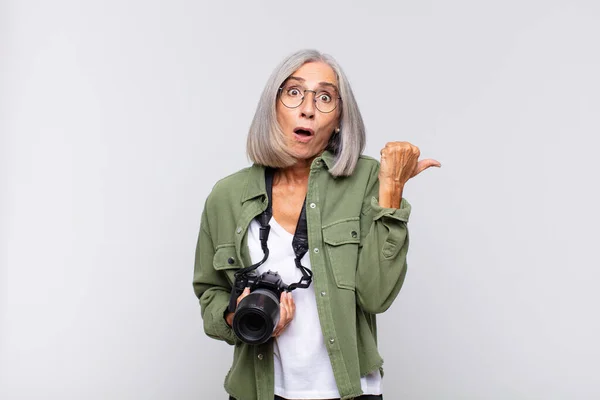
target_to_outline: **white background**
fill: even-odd
[[[184,0],[56,1],[8,0],[0,1],[0,164],[1,168],[0,399],[225,399],[222,382],[231,362],[232,347],[205,337],[191,283],[195,245],[203,203],[215,181],[247,165],[245,139],[262,87],[280,59],[301,48],[315,48],[335,56],[348,74],[368,129],[367,154],[376,157],[387,140],[407,140],[419,146],[423,156],[441,160],[443,168],[428,170],[407,185],[405,195],[413,205],[408,276],[396,303],[380,319],[380,347],[386,361],[384,384],[386,399],[596,399],[600,397],[599,244],[598,150],[600,131],[600,4],[596,1],[521,1],[299,2],[240,2],[236,4]]]

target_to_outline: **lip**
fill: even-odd
[[[313,130],[309,128],[299,126],[299,127],[294,128],[294,136],[295,140],[299,142],[306,143],[310,141],[314,136],[314,130]],[[301,135],[296,133],[297,130],[303,130],[311,133],[307,136],[305,135]]]
[[[298,130],[302,130],[310,132],[311,136],[315,135],[314,134],[314,130],[313,129],[301,126],[297,126],[299,127],[294,128],[294,132]]]

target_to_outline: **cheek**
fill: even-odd
[[[276,109],[276,116],[277,122],[281,125],[283,121],[282,114],[279,104],[277,104]]]
[[[336,113],[336,115],[328,115],[324,121],[324,125],[326,126],[332,131],[339,126],[339,117]]]
[[[291,118],[290,114],[287,109],[283,108],[283,109],[278,105],[276,108],[276,117],[277,121],[282,129],[289,125],[290,123]]]
[[[341,111],[338,106],[338,108],[331,113],[327,115],[329,119],[328,120],[335,125],[335,127],[339,126],[339,123],[341,115]]]

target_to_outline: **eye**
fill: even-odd
[[[320,93],[318,96],[318,101],[322,102],[323,103],[328,103],[332,101],[332,97],[327,93]]]
[[[291,97],[298,97],[302,95],[302,93],[298,88],[294,87],[291,87],[286,90],[286,94]]]

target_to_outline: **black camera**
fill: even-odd
[[[237,276],[231,294],[229,311],[235,311],[232,327],[237,337],[245,343],[257,345],[267,342],[272,335],[279,321],[280,315],[280,296],[288,287],[277,272],[269,271],[259,274],[253,270]],[[246,287],[250,288],[251,293],[242,299],[235,309],[236,300]]]

